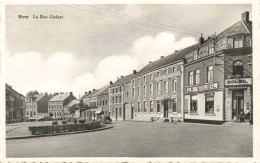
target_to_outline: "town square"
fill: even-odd
[[[17,19],[17,12],[21,15],[28,15],[28,20],[22,19],[14,23],[10,21],[6,23],[7,35],[7,81],[5,85],[6,95],[6,157],[34,157],[253,157],[253,59],[252,10],[250,5],[174,5],[159,4],[151,5],[121,5],[90,5],[10,6],[6,7],[6,15],[13,19]],[[61,15],[62,19],[47,19],[37,20],[30,17],[37,14],[50,15]],[[28,30],[30,25],[41,31]],[[17,26],[22,28],[24,33],[19,33]]]

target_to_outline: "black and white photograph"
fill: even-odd
[[[253,128],[254,124],[253,91],[253,18],[252,4],[148,4],[20,4],[5,5],[5,112],[6,158],[13,158],[100,157],[160,158],[197,157],[253,158]]]

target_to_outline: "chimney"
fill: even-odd
[[[136,70],[133,70],[133,75],[137,74],[136,73]]]
[[[70,95],[73,95],[72,91],[71,93],[70,91]]]
[[[88,92],[85,92],[86,95]]]
[[[175,52],[179,52],[179,50],[175,50]]]
[[[110,81],[109,85],[112,85],[113,83],[114,82]]]
[[[199,39],[199,43],[201,46],[204,42],[204,39],[202,35],[202,34],[201,32],[201,37]]]
[[[149,61],[149,63],[152,63],[152,61]]]
[[[249,22],[249,12],[247,11],[241,14],[241,20],[247,22]]]
[[[87,92],[90,94],[91,92],[92,91]]]
[[[93,93],[95,90],[96,89],[93,89]]]
[[[164,58],[164,56],[161,56],[161,58]]]
[[[122,79],[124,76],[121,76]]]

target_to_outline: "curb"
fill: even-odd
[[[21,139],[36,138],[41,137],[56,136],[62,135],[77,134],[81,133],[92,132],[99,131],[109,129],[114,127],[112,126],[109,126],[101,128],[91,130],[87,130],[72,132],[59,133],[51,134],[35,135],[26,136],[16,137],[11,137],[5,139],[7,140],[17,139]]]

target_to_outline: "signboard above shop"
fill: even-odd
[[[243,85],[251,85],[252,83],[252,78],[242,78],[240,79],[226,79],[225,81],[225,85],[228,86]]]
[[[218,83],[208,83],[210,84],[201,85],[203,86],[198,86],[188,87],[187,89],[187,93],[196,92],[201,92],[211,90],[218,89]]]

